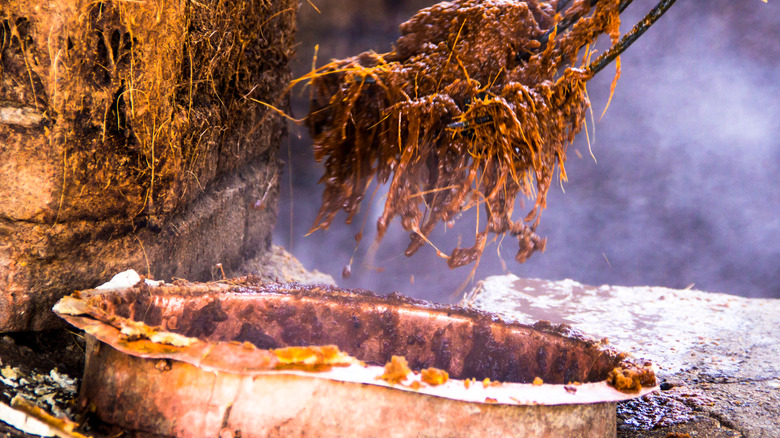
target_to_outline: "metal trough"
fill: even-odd
[[[62,299],[54,308],[59,315],[88,334],[87,361],[80,396],[102,420],[130,429],[174,436],[235,436],[248,437],[291,436],[610,436],[616,433],[616,402],[640,396],[656,389],[651,364],[636,365],[612,348],[585,337],[565,325],[505,323],[492,314],[462,308],[435,305],[394,294],[382,298],[369,292],[312,286],[264,284],[244,279],[230,283],[150,285],[141,282],[127,289],[83,291]],[[412,371],[395,379],[381,378],[393,356],[404,356]],[[420,370],[431,368],[446,371],[450,379],[432,379]]]

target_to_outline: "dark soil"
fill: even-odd
[[[3,378],[0,382],[0,401],[11,406],[11,399],[18,395],[47,412],[62,412],[72,420],[77,418],[80,411],[77,402],[78,381],[83,373],[85,344],[83,334],[73,330],[52,330],[48,331],[6,334],[0,337],[0,372]],[[0,435],[7,437],[31,437],[36,436],[24,433],[0,421]]]
[[[26,332],[6,334],[0,337],[0,356],[3,366],[19,367],[24,372],[28,373],[32,371],[40,373],[48,373],[55,368],[60,372],[72,377],[80,378],[84,367],[84,352],[85,342],[82,334],[75,330],[66,329],[35,332]]]

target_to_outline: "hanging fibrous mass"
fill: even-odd
[[[315,160],[324,162],[325,172],[320,181],[325,186],[321,206],[312,230],[329,227],[339,209],[346,212],[348,223],[354,218],[372,180],[389,185],[384,209],[377,223],[379,241],[396,215],[411,238],[406,255],[412,255],[424,244],[439,223],[448,223],[470,208],[483,208],[487,219],[479,225],[473,246],[456,248],[448,255],[436,250],[452,269],[478,260],[491,234],[516,236],[520,245],[515,259],[522,264],[535,250],[543,250],[546,242],[535,233],[555,174],[563,181],[567,147],[584,125],[589,102],[585,84],[595,74],[588,49],[600,35],[607,34],[615,46],[619,38],[619,14],[627,4],[626,0],[524,1],[502,0],[461,0],[441,3],[422,10],[400,26],[401,35],[391,53],[366,52],[351,58],[333,61],[296,80],[311,86],[311,110],[305,122],[313,137]],[[534,203],[525,217],[513,220],[513,210],[518,194]]]

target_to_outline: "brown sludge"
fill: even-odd
[[[445,383],[449,380],[449,376],[447,372],[443,370],[436,368],[431,367],[421,371],[421,380],[426,383],[432,386],[440,385]]]
[[[633,365],[621,367],[617,367],[608,373],[607,379],[607,383],[620,391],[631,393],[639,392],[643,387],[656,386],[656,378],[654,372],[649,367],[640,367]]]
[[[383,374],[377,377],[379,379],[384,380],[392,384],[397,384],[405,380],[408,374],[412,372],[405,357],[401,356],[397,356],[393,355],[390,361],[386,363]]]
[[[389,192],[377,227],[380,240],[394,217],[399,216],[403,227],[412,238],[405,255],[412,255],[425,243],[439,222],[450,222],[467,209],[484,205],[487,220],[476,233],[473,247],[456,247],[449,256],[437,250],[452,269],[479,260],[490,234],[510,233],[520,241],[516,261],[523,262],[536,250],[543,250],[546,242],[535,233],[556,166],[560,165],[560,179],[565,180],[566,147],[583,127],[589,102],[585,85],[592,75],[587,69],[575,67],[580,49],[595,41],[600,34],[608,33],[614,43],[619,35],[619,1],[601,0],[588,16],[588,2],[576,1],[564,14],[581,18],[564,35],[552,36],[544,49],[538,39],[556,24],[556,2],[462,0],[441,3],[421,11],[403,25],[394,51],[383,54],[367,52],[349,59],[333,61],[294,82],[311,81],[311,111],[306,121],[314,140],[315,159],[325,162],[323,201],[313,229],[328,228],[338,210],[344,210],[350,223],[374,178],[381,184],[389,182]],[[512,220],[515,199],[520,193],[536,200],[524,220]]]
[[[276,366],[276,369],[295,369],[313,371],[322,371],[327,370],[334,366],[348,366],[355,362],[350,356],[340,351],[338,347],[334,345],[325,345],[323,346],[290,346],[272,350],[279,362]],[[248,342],[250,348],[256,348],[256,346]]]

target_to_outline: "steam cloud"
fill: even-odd
[[[570,148],[566,169],[570,180],[560,188],[551,189],[538,233],[549,238],[546,252],[534,254],[523,266],[514,262],[514,244],[508,239],[501,251],[507,267],[505,272],[495,243],[486,249],[475,278],[510,272],[520,276],[553,279],[571,278],[587,284],[654,285],[683,288],[693,284],[696,289],[755,297],[780,297],[780,143],[780,29],[775,18],[780,15],[779,2],[717,0],[706,2],[679,2],[623,56],[623,70],[612,102],[603,119],[598,119],[607,101],[612,76],[608,67],[588,85],[597,125],[591,144],[597,163],[591,160],[584,131]],[[381,193],[360,208],[367,217],[362,242],[355,255],[351,279],[342,279],[340,274],[352,255],[363,216],[347,227],[338,216],[331,229],[304,236],[315,217],[322,189],[316,183],[323,170],[313,162],[310,139],[304,130],[294,126],[289,151],[282,149],[282,159],[289,153],[292,173],[285,175],[274,242],[286,247],[308,267],[332,274],[342,286],[367,288],[382,293],[398,290],[410,296],[446,301],[469,274],[470,266],[450,271],[429,247],[409,259],[402,255],[409,239],[398,223],[391,226],[374,260],[383,273],[361,267],[375,232],[375,224],[382,205]],[[386,52],[397,35],[397,25],[431,1],[383,1],[368,2],[319,1],[322,17],[302,6],[299,34],[301,45],[295,76],[305,73],[311,66],[312,46],[321,44],[320,59],[351,56],[369,48]],[[447,253],[462,235],[464,245],[471,245],[476,214],[468,211],[454,230],[440,231],[433,238]],[[656,0],[635,1],[625,12],[621,28],[624,32],[655,4]],[[307,109],[304,96],[294,95],[293,109],[299,116]],[[328,25],[328,10],[338,9]],[[528,211],[517,205],[516,217]]]

